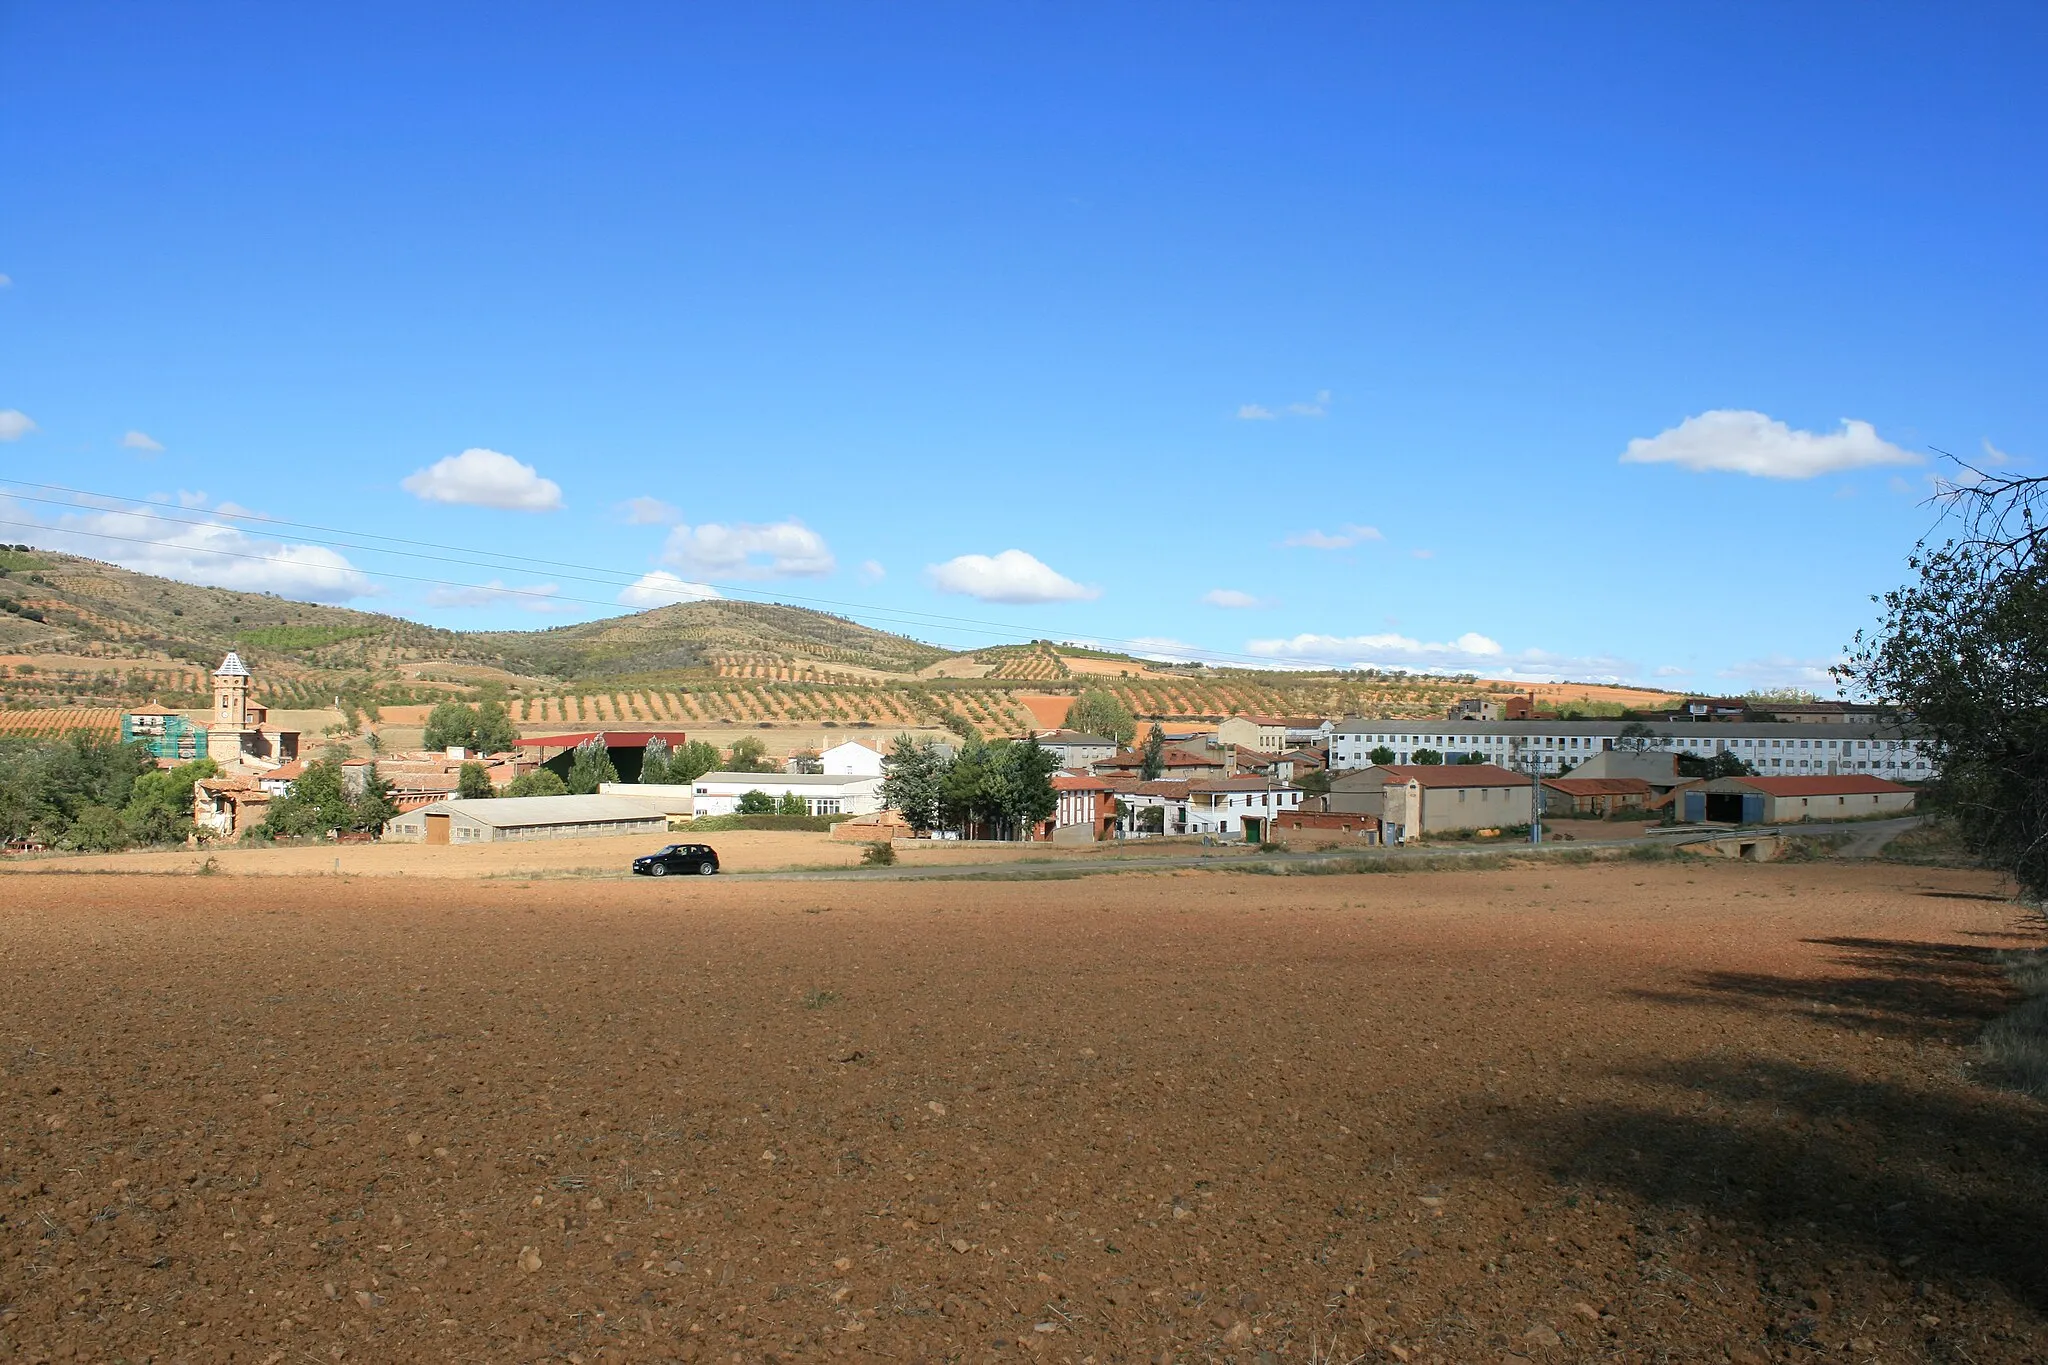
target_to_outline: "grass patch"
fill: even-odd
[[[674,832],[700,833],[747,830],[790,830],[808,832],[829,832],[838,822],[852,817],[845,815],[814,816],[806,815],[741,815],[735,814],[672,822]]]
[[[1981,861],[1965,849],[1948,823],[1940,819],[1931,819],[1902,833],[1885,844],[1878,855],[1884,861],[1923,866],[1972,868],[1982,866]]]
[[[2022,995],[2018,1005],[1987,1028],[1982,1039],[1983,1051],[2008,1084],[2039,1099],[2048,1099],[2048,949],[2000,954],[2000,959],[2007,975]]]
[[[1810,862],[1823,860],[1832,856],[1851,841],[1852,835],[1838,833],[1823,835],[1795,835],[1784,838],[1777,862]]]

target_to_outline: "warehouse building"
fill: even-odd
[[[599,795],[565,795],[555,796],[445,800],[401,814],[384,825],[385,840],[435,845],[593,837],[630,834],[665,835],[668,830],[668,815],[650,803],[623,797]]]
[[[1383,841],[1389,844],[1421,841],[1430,835],[1530,825],[1533,799],[1529,777],[1489,764],[1453,765],[1385,765],[1372,767],[1336,780],[1326,807],[1333,812],[1378,816]]]
[[[1680,792],[1683,819],[1689,823],[1779,824],[1908,814],[1913,810],[1916,793],[1912,788],[1871,775],[1854,773],[1827,776],[1723,778],[1705,782]]]

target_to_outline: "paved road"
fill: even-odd
[[[1427,845],[1391,848],[1363,847],[1308,853],[1216,855],[1187,854],[1093,859],[1056,859],[915,867],[887,867],[730,873],[751,880],[824,881],[889,881],[997,878],[1006,880],[1063,879],[1138,871],[1194,869],[1241,870],[1249,866],[1296,866],[1372,858],[1394,860],[1492,857],[1505,853],[1538,857],[1572,851],[1622,849],[1638,845],[1683,845],[1730,837],[1738,831],[1727,828],[1684,827],[1600,840],[1575,840],[1532,846],[1525,843]],[[1873,822],[1817,823],[1775,830],[1754,828],[1740,831],[1744,835],[1781,833],[1808,836],[1848,833],[1855,836],[1836,856],[1855,858],[1875,857],[1886,843],[1920,822],[1920,816]]]

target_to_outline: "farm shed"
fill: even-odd
[[[504,841],[520,841],[630,834],[665,835],[668,829],[667,815],[654,804],[629,798],[599,795],[555,796],[445,800],[404,813],[385,824],[384,838],[397,842],[417,842],[433,845]]]

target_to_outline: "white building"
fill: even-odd
[[[645,802],[604,795],[560,795],[535,797],[444,800],[409,811],[386,823],[383,838],[398,842],[418,842],[433,845],[591,837],[625,834],[661,836],[669,829],[666,815]]]
[[[693,785],[693,809],[698,818],[735,814],[740,799],[750,792],[760,792],[777,800],[792,792],[804,800],[809,815],[867,814],[880,810],[882,777],[832,773],[810,774],[713,772],[699,777]]]
[[[1269,831],[1269,819],[1278,812],[1298,809],[1303,795],[1300,789],[1277,784],[1262,776],[1196,780],[1189,783],[1188,809],[1190,833],[1241,836],[1252,842],[1263,841]]]
[[[1064,729],[1040,732],[1037,737],[1038,744],[1056,755],[1063,769],[1084,769],[1095,762],[1113,757],[1118,751],[1117,743],[1111,738],[1091,735]]]
[[[1729,751],[1765,776],[1867,773],[1901,781],[1923,781],[1934,776],[1928,743],[1894,727],[1865,724],[1814,725],[1791,722],[1705,722],[1651,723],[1654,738],[1645,743],[1650,750],[1708,758]],[[1445,756],[1477,752],[1488,762],[1522,770],[1533,766],[1546,773],[1560,773],[1596,753],[1611,751],[1630,722],[1545,720],[1472,722],[1348,718],[1336,726],[1329,743],[1332,771],[1368,768],[1374,748],[1390,749],[1395,764],[1408,764],[1417,750],[1431,749]]]
[[[821,770],[825,776],[838,776],[882,777],[884,773],[885,757],[882,752],[861,741],[848,740],[823,751],[820,756]]]

